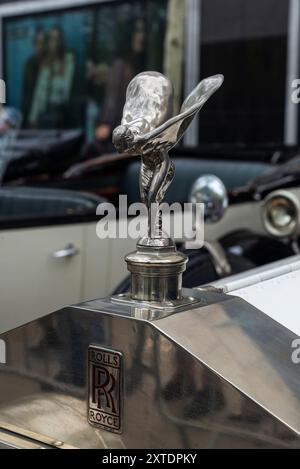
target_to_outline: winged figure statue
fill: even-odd
[[[169,156],[169,150],[177,144],[198,112],[209,98],[223,83],[223,75],[215,75],[202,80],[183,102],[179,114],[172,117],[173,86],[169,79],[159,72],[150,71],[141,73],[134,77],[128,86],[121,124],[113,130],[113,144],[119,152],[141,156],[140,185],[141,200],[146,204],[149,215],[148,241],[154,240],[153,226],[157,227],[156,234],[160,229],[160,221],[158,216],[153,222],[150,216],[152,203],[159,207],[174,176],[174,165]]]

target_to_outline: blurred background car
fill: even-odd
[[[225,77],[224,84],[188,131],[180,145],[172,153],[176,171],[175,180],[166,196],[166,201],[189,202],[193,185],[200,176],[213,175],[223,183],[229,207],[219,220],[206,227],[206,241],[217,241],[239,271],[289,256],[297,251],[298,231],[273,231],[272,224],[290,223],[298,217],[297,205],[298,191],[299,118],[298,107],[291,99],[294,80],[299,77],[300,23],[300,0],[156,0],[106,1],[72,0],[30,1],[3,1],[0,8],[0,77],[6,82],[6,101],[0,112],[0,188],[0,329],[6,329],[62,306],[89,298],[108,295],[127,276],[122,257],[134,247],[136,241],[129,239],[98,239],[96,233],[96,208],[100,202],[109,201],[117,206],[119,194],[127,195],[129,204],[139,200],[138,186],[139,158],[117,155],[111,143],[112,130],[120,122],[127,86],[134,75],[145,70],[157,70],[167,75],[174,84],[174,113],[183,99],[203,77],[221,72]],[[211,244],[207,243],[202,251],[190,253],[193,269],[189,282],[197,284],[210,282],[221,276]],[[292,202],[281,193],[273,205],[269,203],[266,216],[263,208],[275,190],[292,190]]]

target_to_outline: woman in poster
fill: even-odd
[[[68,104],[70,100],[74,79],[75,63],[74,54],[66,50],[62,28],[55,26],[50,29],[48,37],[45,58],[39,72],[33,98],[29,119],[29,123],[32,128],[60,128],[64,127],[64,122]]]
[[[116,56],[107,73],[105,95],[100,115],[95,130],[95,140],[88,144],[85,150],[86,157],[91,158],[103,153],[113,151],[113,147],[111,141],[112,131],[121,121],[123,109],[126,97],[126,90],[128,85],[134,76],[145,69],[146,65],[146,23],[143,18],[139,17],[129,23],[126,33],[121,29],[117,43],[117,49]]]
[[[26,60],[24,71],[23,86],[22,109],[24,117],[23,125],[27,126],[35,89],[36,84],[39,73],[40,68],[45,58],[46,46],[46,33],[42,27],[37,27],[35,31],[33,42],[33,52],[31,56]]]
[[[127,87],[134,76],[145,69],[146,58],[145,45],[146,27],[144,19],[137,18],[130,29],[131,35],[128,48],[128,42],[123,39],[123,47],[120,46],[117,59],[113,62],[107,82],[108,84],[105,98],[99,124],[95,132],[97,140],[101,141],[110,139],[112,131],[121,121],[123,108],[125,101]]]

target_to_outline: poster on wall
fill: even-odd
[[[56,129],[82,127],[88,135],[93,135],[95,127],[101,121],[108,132],[119,123],[125,98],[126,87],[134,75],[146,69],[161,71],[163,66],[163,47],[166,30],[167,0],[139,0],[125,2],[97,4],[74,9],[54,10],[42,13],[5,18],[3,22],[3,38],[4,74],[7,86],[7,103],[23,113],[23,127],[33,129]]]

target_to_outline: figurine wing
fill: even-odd
[[[222,85],[224,79],[223,75],[216,75],[201,81],[185,100],[181,107],[180,114],[170,119],[166,122],[155,129],[137,138],[137,142],[139,146],[142,146],[144,151],[156,149],[170,149],[178,142],[185,132],[195,116],[214,92]]]

